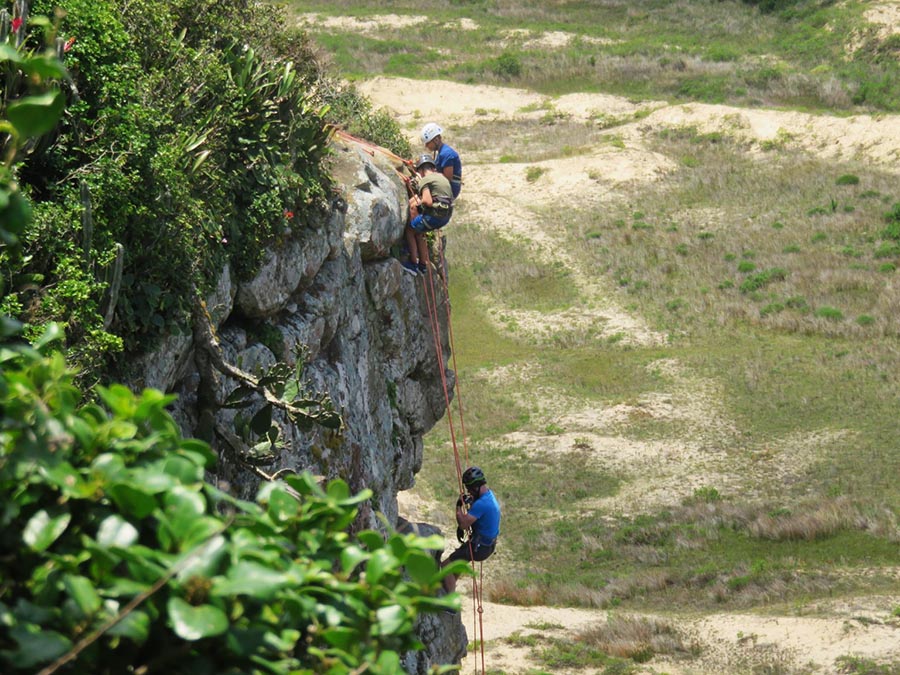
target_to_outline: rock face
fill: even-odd
[[[276,413],[284,448],[262,469],[271,475],[282,469],[308,470],[327,479],[342,477],[356,491],[367,488],[374,494],[356,526],[380,528],[379,511],[394,528],[398,525],[397,492],[412,487],[422,463],[423,435],[444,415],[446,406],[426,297],[427,277],[407,275],[390,253],[401,242],[407,211],[405,187],[388,158],[359,144],[335,142],[332,174],[343,191],[329,214],[297,228],[291,240],[269,253],[256,278],[239,284],[226,268],[207,306],[227,361],[251,373],[281,361],[293,366],[302,358],[302,380],[310,392],[327,393],[342,416],[343,428],[338,434],[315,426],[305,432]],[[144,384],[180,394],[174,415],[188,435],[198,435],[198,375],[191,337],[181,337],[169,341],[141,362]],[[422,617],[418,632],[427,649],[406,656],[404,663],[409,673],[426,673],[432,664],[455,663],[465,654],[466,635],[459,618],[444,615]],[[215,479],[243,497],[254,495],[260,479],[222,454]],[[434,274],[440,340],[445,364],[449,355],[447,335],[447,299],[441,279]],[[222,401],[238,382],[223,379],[217,386],[216,399]],[[236,412],[232,410],[221,410],[215,422],[228,428]],[[445,373],[452,386],[453,372]]]

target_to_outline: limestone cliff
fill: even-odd
[[[371,489],[375,494],[361,514],[357,527],[383,528],[376,514],[381,513],[392,527],[409,527],[398,515],[397,492],[412,487],[422,463],[423,435],[444,415],[446,406],[426,301],[425,278],[406,275],[390,250],[399,245],[407,216],[406,189],[388,158],[361,145],[341,141],[334,144],[332,173],[339,189],[329,213],[298,227],[281,245],[270,250],[260,272],[249,282],[238,283],[226,268],[207,306],[227,360],[248,372],[282,361],[294,366],[298,353],[304,356],[303,380],[311,392],[328,392],[344,422],[339,434],[315,427],[305,432],[276,415],[284,446],[264,468],[269,474],[287,468],[346,480],[354,490]],[[201,374],[194,361],[193,339],[189,336],[172,336],[159,350],[141,361],[143,384],[179,394],[174,414],[187,434],[195,435],[198,423],[197,400]],[[442,615],[422,617],[418,631],[426,649],[404,659],[408,673],[425,673],[432,664],[458,662],[465,651],[466,634],[458,618]],[[244,497],[253,494],[260,479],[220,451],[220,462],[214,479]],[[440,343],[447,363],[446,299],[441,283],[436,283]],[[219,401],[238,383],[224,379],[215,384]],[[235,410],[220,410],[217,422],[225,427],[231,423]]]

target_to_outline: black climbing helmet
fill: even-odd
[[[416,171],[420,171],[421,167],[427,164],[434,168],[436,167],[435,162],[431,155],[427,154],[422,154],[417,160],[415,166]]]
[[[463,484],[469,489],[473,489],[485,484],[486,484],[486,479],[482,470],[476,466],[471,466],[463,473],[462,480]]]

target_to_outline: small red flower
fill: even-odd
[[[63,49],[64,53],[70,51],[76,40],[77,39],[73,36],[68,39],[64,45]]]
[[[22,18],[18,17],[12,20],[11,24],[12,30],[13,32],[17,32],[21,26],[23,22]]]
[[[284,213],[284,217],[287,219],[291,219],[295,216],[293,212],[289,210],[285,210]]]

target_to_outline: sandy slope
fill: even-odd
[[[691,125],[703,130],[720,130],[756,143],[775,140],[824,157],[863,158],[900,173],[900,115],[838,117],[700,104],[672,106],[653,101],[634,103],[612,96],[580,93],[551,99],[523,90],[445,82],[424,83],[380,77],[359,85],[375,104],[392,110],[413,136],[426,120],[464,126],[486,118],[534,117],[545,113],[548,106],[580,120],[602,115],[632,120],[636,110],[651,111],[640,120],[615,128],[624,140],[625,148],[597,147],[586,156],[537,163],[546,171],[536,183],[525,181],[525,165],[466,163],[465,191],[455,218],[484,225],[528,245],[545,260],[564,260],[584,300],[577,308],[551,315],[498,308],[490,314],[514,318],[517,333],[546,338],[561,330],[595,330],[600,336],[623,335],[625,343],[658,344],[666,340],[617,304],[603,280],[590,277],[568,262],[563,234],[542,228],[539,210],[561,206],[575,193],[600,202],[636,183],[665,180],[670,161],[643,148],[641,128]],[[610,512],[629,513],[674,504],[703,484],[744,490],[782,484],[786,474],[801,470],[816,439],[783,438],[793,462],[760,462],[750,476],[745,462],[739,468],[725,450],[734,428],[721,406],[715,384],[686,371],[677,361],[669,360],[650,365],[665,371],[671,389],[646,396],[633,404],[604,408],[565,399],[561,392],[524,387],[536,416],[567,430],[564,434],[546,435],[518,432],[495,442],[544,451],[567,451],[576,443],[590,445],[592,460],[631,477],[616,497],[584,504],[584,508],[609,508]],[[864,597],[854,601],[795,608],[789,615],[729,614],[666,617],[700,647],[700,657],[671,663],[654,660],[642,667],[647,673],[717,674],[742,673],[776,664],[788,672],[801,672],[807,663],[818,673],[837,673],[835,658],[849,654],[886,661],[900,661],[900,620],[890,614],[900,602],[900,582],[893,597]],[[486,604],[483,624],[487,668],[522,674],[535,667],[527,647],[513,647],[501,639],[515,633],[573,634],[592,623],[606,621],[606,612],[564,608],[516,607]],[[619,434],[616,429],[635,415],[680,420],[691,427],[691,443],[638,443]],[[401,506],[412,519],[427,516],[448,527],[440,507],[412,495],[402,495]],[[532,209],[510,208],[515,217],[498,217],[508,193],[527,198]],[[483,374],[499,383],[528,378],[525,368]],[[512,190],[500,192],[489,178],[500,168],[513,183]],[[480,633],[470,602],[462,613],[471,637]],[[476,670],[476,654],[466,660],[463,671]],[[410,91],[429,91],[429,96],[408,97]],[[533,628],[550,623],[566,629]],[[496,569],[504,566],[502,554],[497,556]],[[508,321],[497,326],[510,331]]]

